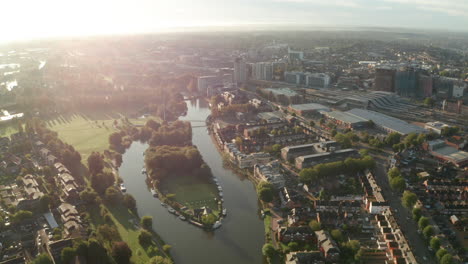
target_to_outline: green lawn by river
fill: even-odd
[[[214,199],[217,198],[217,192],[218,194],[217,186],[213,183],[211,181],[207,182],[202,181],[190,175],[184,176],[174,176],[169,180],[165,180],[162,185],[162,189],[168,193],[175,194],[175,201],[186,206],[190,208],[198,208],[206,206],[216,211],[218,210],[217,203]]]

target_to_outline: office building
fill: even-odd
[[[291,89],[287,88],[267,88],[262,90],[262,92],[267,95],[269,100],[275,101],[284,105],[296,104],[300,104],[303,100],[302,96],[295,91]]]
[[[299,85],[304,83],[305,77],[304,73],[300,72],[296,72],[292,71],[293,72],[284,72],[284,79],[287,83]]]
[[[289,105],[288,110],[300,116],[318,115],[322,112],[329,112],[330,110],[331,109],[323,105],[314,103],[309,103],[307,104],[301,104]]]
[[[300,51],[296,51],[292,50],[288,47],[288,57],[290,62],[296,61],[300,61],[304,60],[304,52]]]

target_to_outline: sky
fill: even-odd
[[[0,42],[29,39],[68,36],[139,33],[167,31],[183,28],[216,27],[221,29],[236,26],[248,27],[258,25],[264,26],[287,25],[291,26],[300,25],[321,26],[393,27],[416,28],[468,31],[468,0],[228,0],[81,0],[77,1],[63,0],[1,0],[2,13],[0,20]]]

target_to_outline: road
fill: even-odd
[[[381,188],[384,196],[394,213],[393,215],[396,219],[401,230],[405,236],[413,252],[413,253],[420,263],[437,263],[433,258],[433,254],[429,251],[427,246],[421,235],[418,232],[418,227],[416,222],[412,218],[412,212],[404,207],[401,202],[399,194],[395,193],[391,190],[387,175],[386,164],[386,160],[381,158],[383,157],[373,156],[377,163],[374,175],[377,183]],[[423,261],[423,257],[427,257],[427,261]]]

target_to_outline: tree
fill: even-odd
[[[88,167],[91,174],[91,175],[95,175],[102,172],[102,171],[104,167],[104,161],[100,153],[98,152],[92,152],[87,161],[88,163]]]
[[[339,242],[343,241],[344,238],[342,232],[340,230],[336,229],[332,230],[330,234],[331,234],[332,238],[336,241]]]
[[[144,246],[151,244],[152,240],[152,236],[151,233],[146,230],[141,230],[138,236],[138,240],[141,245]]]
[[[423,230],[423,234],[426,239],[429,239],[433,234],[434,236],[434,227],[431,225],[426,226]]]
[[[453,262],[453,256],[450,254],[448,253],[444,255],[440,260],[440,264],[452,264]]]
[[[436,256],[439,261],[441,260],[444,255],[448,254],[448,251],[445,249],[441,248],[436,252]]]
[[[48,254],[44,253],[40,255],[34,259],[32,263],[35,264],[53,264],[52,260],[51,259]]]
[[[418,200],[417,195],[412,192],[408,191],[404,191],[402,198],[402,202],[403,206],[409,209],[413,208],[417,201]]]
[[[80,194],[80,199],[86,204],[95,204],[97,201],[98,194],[93,190],[91,189],[85,189],[87,190],[83,190]]]
[[[124,205],[129,209],[133,211],[136,211],[137,207],[136,206],[136,201],[134,197],[130,194],[125,194],[123,198]]]
[[[118,132],[113,132],[109,137],[109,144],[112,146],[116,147],[120,147],[122,144],[122,135]]]
[[[315,126],[315,122],[314,121],[310,121],[309,124],[309,126],[314,127]]]
[[[217,220],[216,216],[213,214],[209,214],[207,215],[203,215],[201,220],[205,227],[210,228],[213,226],[213,225]]]
[[[273,199],[273,189],[272,185],[266,182],[262,182],[258,185],[257,190],[258,194],[260,199],[261,200],[265,202],[271,202]]]
[[[291,251],[295,251],[299,250],[299,244],[296,242],[290,242],[289,241],[288,246],[290,250]]]
[[[318,175],[317,170],[316,170],[313,168],[305,168],[307,169],[302,169],[299,174],[299,178],[301,182],[306,183],[311,183],[317,180],[318,180]]]
[[[402,176],[398,176],[400,177],[397,177],[390,179],[390,185],[392,189],[398,192],[403,192],[406,187],[406,183]]]
[[[430,247],[435,251],[437,251],[440,247],[441,243],[439,238],[437,237],[432,237],[430,241]]]
[[[428,218],[423,216],[423,217],[420,218],[418,222],[418,225],[421,230],[422,230],[429,225],[429,220]]]
[[[271,243],[267,243],[263,245],[262,250],[262,254],[266,257],[270,259],[274,257],[276,253],[276,249],[274,247]]]
[[[141,225],[144,229],[149,230],[153,229],[152,228],[152,226],[153,218],[150,216],[143,216],[141,219]]]
[[[394,167],[395,168],[391,168],[388,172],[387,174],[390,180],[391,179],[392,179],[396,177],[401,176],[401,174],[398,168]]]
[[[433,107],[434,105],[434,99],[430,97],[428,97],[424,99],[424,105],[429,107]]]
[[[151,129],[156,131],[157,130],[158,130],[161,125],[159,123],[152,119],[150,119],[146,122],[145,126],[151,128]]]
[[[19,223],[23,222],[23,221],[31,219],[33,215],[31,211],[21,210],[19,211],[18,211],[10,218],[12,218],[12,222],[16,224]]]
[[[111,242],[120,240],[120,236],[118,231],[115,226],[112,226],[105,224],[101,225],[99,225],[96,232],[101,241],[105,242],[109,242],[109,246]]]
[[[422,212],[421,208],[417,207],[415,208],[413,208],[412,212],[413,218],[415,221],[419,221],[420,218],[422,214]]]
[[[388,146],[392,146],[399,143],[401,138],[401,134],[400,134],[396,132],[392,132],[386,137],[385,142]]]
[[[63,264],[67,264],[71,262],[75,257],[76,255],[76,250],[73,248],[69,247],[65,247],[61,252],[61,260]]]
[[[149,264],[173,264],[172,260],[171,260],[167,258],[165,258],[161,256],[156,256],[154,257],[149,260]]]
[[[96,192],[100,194],[104,194],[106,190],[114,184],[115,180],[113,173],[109,172],[105,172],[103,173],[98,173],[94,175],[91,176],[91,185]]]
[[[49,210],[49,206],[51,203],[51,198],[48,194],[44,194],[39,200],[39,207],[42,212],[48,211]]]
[[[112,248],[112,256],[116,262],[118,264],[128,264],[130,263],[130,259],[132,255],[132,250],[131,250],[126,242],[121,241],[119,242],[114,242]]]
[[[318,231],[321,230],[321,226],[320,222],[316,221],[317,220],[313,220],[309,222],[309,224],[310,228],[314,231]]]
[[[94,264],[109,263],[109,257],[108,257],[106,249],[95,239],[89,239],[88,242],[87,259],[87,263]]]
[[[113,186],[109,187],[108,187],[105,192],[105,200],[111,204],[116,204],[120,201],[121,197],[121,193]]]

